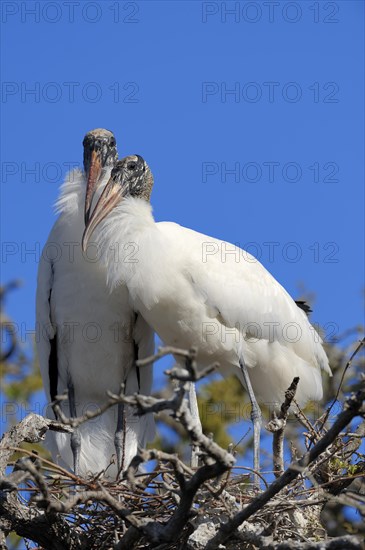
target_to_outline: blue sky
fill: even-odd
[[[363,321],[364,239],[364,151],[363,2],[210,2],[188,1],[159,2],[154,0],[133,2],[2,2],[2,186],[2,282],[18,278],[25,284],[8,299],[7,311],[26,331],[34,328],[34,307],[38,256],[55,218],[52,207],[68,166],[82,163],[82,139],[87,130],[101,126],[115,131],[121,155],[141,153],[153,170],[156,181],[152,199],[156,220],[172,220],[202,232],[239,244],[255,254],[294,297],[300,296],[303,286],[316,295],[312,320],[337,334]]]

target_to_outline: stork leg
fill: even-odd
[[[117,461],[117,472],[118,470],[117,479],[118,479],[124,464],[125,440],[125,423],[124,404],[120,402],[117,406],[117,425],[115,434],[114,439],[114,443],[116,451]]]
[[[73,455],[74,469],[75,475],[79,475],[79,470],[81,447],[81,438],[79,428],[75,428],[71,436],[71,447]],[[68,383],[69,409],[70,414],[71,418],[76,418],[77,416],[74,385],[70,377]]]
[[[259,472],[260,468],[260,434],[261,430],[262,418],[261,411],[256,399],[251,383],[245,363],[242,361],[240,361],[240,367],[243,374],[245,385],[248,392],[251,404],[251,419],[253,424],[254,436],[254,468],[255,472]],[[257,490],[260,486],[260,482],[258,474],[254,474],[254,485]]]
[[[190,411],[192,416],[195,423],[200,429],[202,432],[202,427],[199,414],[197,399],[195,385],[192,381],[189,384],[189,391],[188,398]],[[192,442],[191,459],[191,468],[198,468],[199,456],[199,447]]]

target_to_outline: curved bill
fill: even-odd
[[[82,250],[85,252],[89,239],[97,226],[113,209],[120,201],[123,195],[121,192],[121,184],[110,178],[103,191],[97,203],[93,212],[86,223],[86,224],[82,239]]]
[[[84,213],[85,219],[85,225],[89,222],[91,207],[93,198],[97,189],[97,185],[101,175],[102,169],[101,157],[100,152],[93,150],[91,153],[90,166],[87,177],[87,182],[85,202],[85,209]]]

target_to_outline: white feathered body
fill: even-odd
[[[119,394],[121,384],[126,382],[126,393],[131,394],[135,392],[150,393],[152,384],[152,367],[141,368],[139,385],[135,363],[137,349],[139,359],[152,354],[154,349],[153,331],[131,307],[127,287],[121,284],[112,293],[106,283],[106,274],[98,258],[98,248],[91,243],[86,252],[82,254],[81,239],[84,227],[84,203],[86,183],[83,171],[72,171],[61,189],[61,195],[57,205],[60,215],[53,227],[43,251],[38,273],[37,302],[38,350],[43,382],[48,401],[51,401],[49,368],[50,350],[50,341],[56,334],[57,342],[57,394],[63,394],[71,379],[75,392],[76,412],[79,416],[106,403],[108,390]],[[107,468],[107,473],[111,478],[116,476],[116,465],[108,467],[115,452],[114,439],[117,423],[117,405],[99,417],[80,425],[81,444],[80,475],[95,473]],[[137,418],[130,407],[126,407],[126,433],[124,443],[124,468],[136,454],[138,445],[142,446],[155,435],[152,415]],[[73,461],[69,435],[49,431],[47,439],[54,458],[62,465],[72,469]],[[64,401],[61,406],[66,415],[70,417],[69,401]],[[110,174],[105,173],[100,188],[104,186]],[[53,410],[49,407],[49,415],[53,418]]]
[[[198,363],[202,368],[218,360],[222,375],[236,374],[243,384],[243,379],[239,363],[243,361],[249,369],[250,379],[257,398],[266,404],[280,404],[286,390],[295,376],[301,377],[296,397],[302,406],[309,400],[320,400],[322,396],[321,369],[330,373],[328,361],[319,336],[304,313],[284,289],[254,257],[239,249],[233,254],[226,253],[233,250],[232,245],[172,223],[153,221],[150,204],[140,199],[130,197],[124,199],[96,230],[94,238],[99,244],[108,273],[108,284],[117,289],[119,281],[125,281],[135,308],[139,311],[166,344],[188,349],[195,345],[198,349]],[[117,242],[134,247],[134,257],[119,257],[117,263],[111,253]]]

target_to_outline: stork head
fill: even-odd
[[[133,155],[124,158],[116,163],[111,173],[111,176],[103,191],[95,208],[86,225],[83,236],[82,245],[84,251],[93,232],[99,223],[126,197],[133,197],[140,198],[149,202],[153,185],[153,178],[152,173],[149,167],[142,157],[138,155]]]
[[[113,166],[117,160],[117,156],[116,141],[114,135],[110,130],[99,128],[91,131],[86,134],[83,141],[84,151],[84,169],[86,176],[87,182],[85,202],[85,224],[88,222],[93,198],[102,174],[103,169],[109,166]]]

